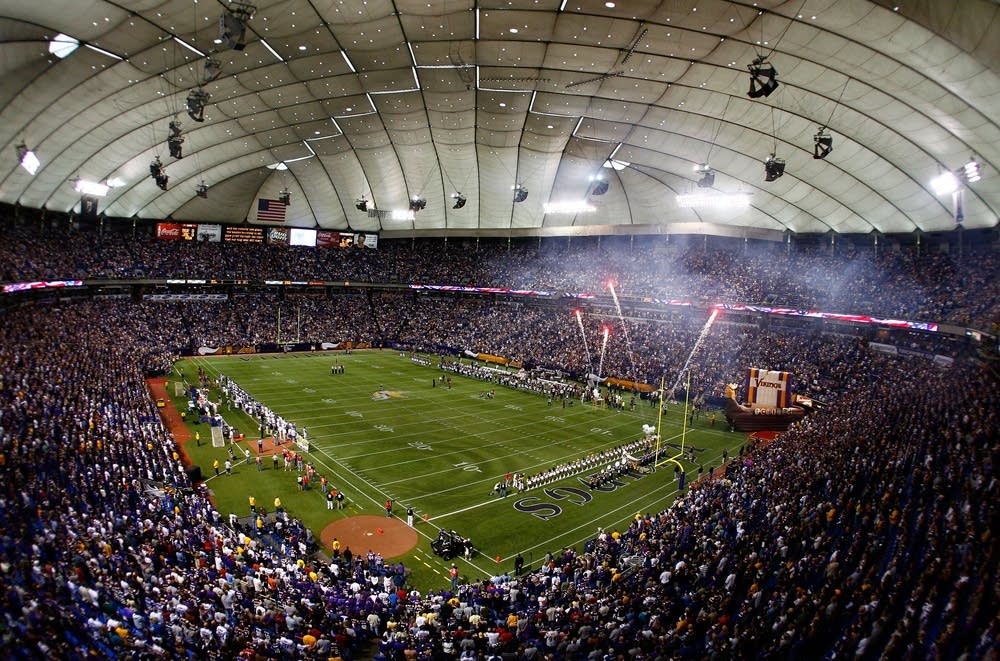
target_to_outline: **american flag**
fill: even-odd
[[[286,206],[278,200],[270,199],[258,199],[257,220],[264,221],[285,222],[285,216]]]

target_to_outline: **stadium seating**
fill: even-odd
[[[997,584],[998,434],[996,374],[946,343],[920,338],[920,349],[956,357],[947,370],[924,358],[873,353],[862,338],[824,335],[818,330],[719,323],[695,359],[705,393],[718,392],[746,362],[788,362],[825,409],[774,442],[736,456],[725,479],[705,480],[665,511],[643,513],[621,530],[599,530],[584,549],[554,549],[524,576],[481,576],[451,591],[421,595],[407,589],[405,567],[360,556],[327,564],[229,529],[204,492],[192,487],[142,378],[195,347],[256,342],[265,335],[281,305],[305,307],[309,342],[338,337],[411,346],[471,348],[576,372],[582,370],[575,327],[551,308],[383,293],[344,296],[337,305],[248,294],[223,302],[159,303],[108,298],[7,307],[0,325],[0,595],[5,623],[0,639],[6,658],[276,658],[280,659],[375,658],[649,659],[664,658],[994,658],[1000,651]],[[20,226],[3,237],[4,279],[205,275],[215,267],[230,275],[273,271],[284,275],[391,280],[393,259],[405,264],[414,278],[586,291],[608,275],[617,255],[585,246],[547,255],[527,246],[445,259],[386,242],[363,256],[290,249],[261,256],[230,246],[180,245],[84,235],[71,247],[51,236],[32,237]],[[950,274],[957,265],[944,255],[848,259],[859,287],[822,293],[813,283],[845,264],[842,258],[794,257],[756,279],[733,275],[763,263],[732,253],[678,249],[674,256],[690,274],[668,283],[646,281],[639,267],[622,275],[622,290],[696,289],[699,296],[767,297],[771,287],[806,302],[853,310],[852,304],[925,318],[954,314],[996,319],[996,258],[985,257],[979,292],[920,275],[930,265]],[[632,324],[641,375],[678,369],[701,325],[683,316],[650,313]],[[785,290],[777,284],[796,268],[812,270]],[[619,356],[608,367],[625,374],[633,367]]]

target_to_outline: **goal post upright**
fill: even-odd
[[[681,446],[678,453],[661,461],[659,459],[660,450],[662,443],[662,420],[663,404],[665,397],[665,393],[663,389],[664,383],[663,377],[661,376],[660,404],[658,413],[657,436],[656,452],[654,462],[654,467],[658,468],[663,465],[670,463],[674,464],[676,468],[683,472],[684,467],[677,458],[683,456],[687,425],[687,410],[690,387],[690,370],[688,370],[688,380],[685,398],[684,419],[681,438]]]
[[[661,381],[658,393],[659,402],[658,405],[658,411],[656,431],[656,440],[654,458],[654,467],[658,467],[662,464],[659,460],[662,442],[662,419],[664,403],[664,395],[665,375],[661,375]]]

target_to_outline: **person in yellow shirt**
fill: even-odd
[[[252,514],[256,514],[256,501],[255,496],[249,494],[248,498],[250,510]]]
[[[215,475],[217,477],[220,473],[220,463],[218,459],[213,460],[213,467]]]

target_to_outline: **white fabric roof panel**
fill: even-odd
[[[0,93],[0,153],[12,154],[22,140],[37,152],[43,167],[31,178],[9,157],[0,162],[0,201],[63,211],[79,206],[70,179],[121,177],[126,181],[100,204],[107,215],[241,221],[284,180],[294,198],[288,222],[306,227],[462,230],[620,225],[695,227],[724,232],[738,226],[802,232],[937,231],[955,228],[951,199],[934,196],[928,181],[943,169],[958,170],[973,156],[982,166],[982,180],[967,185],[964,227],[992,227],[998,223],[1000,146],[1000,5],[982,0],[917,0],[896,6],[888,0],[811,0],[807,3],[702,0],[686,5],[639,0],[608,8],[602,0],[532,0],[483,4],[429,0],[289,0],[259,8],[247,22],[245,51],[215,45],[220,14],[233,5],[164,0],[130,3],[127,10],[103,0],[0,1],[1,67],[8,83]],[[715,190],[753,192],[752,208],[734,215],[678,208],[672,197],[696,188],[692,165],[706,161],[717,171]],[[174,37],[221,60],[223,76],[203,84],[210,97],[202,124],[187,118],[186,97],[204,75],[204,60]],[[776,66],[780,87],[769,97],[749,99],[746,65],[759,53]],[[421,193],[428,203],[413,221],[370,218],[353,207],[362,192],[378,210],[405,209],[410,195]],[[543,213],[545,202],[587,198],[597,210],[575,216]],[[166,154],[167,123],[176,115],[185,129],[184,159],[175,161]],[[86,43],[63,60],[48,52],[49,40],[61,31]],[[813,135],[821,125],[834,137],[834,151],[824,160],[812,159]],[[762,163],[774,148],[787,163],[783,178],[765,184]],[[159,190],[149,176],[148,165],[159,154],[171,179],[168,192]],[[608,174],[609,193],[589,197],[591,173]],[[599,167],[611,154],[631,166],[616,172]],[[513,204],[511,185],[526,184],[528,200]],[[203,180],[210,188],[208,201],[195,196],[195,186]],[[463,209],[452,209],[456,191],[468,199]],[[266,169],[280,160],[290,161],[285,173]]]

